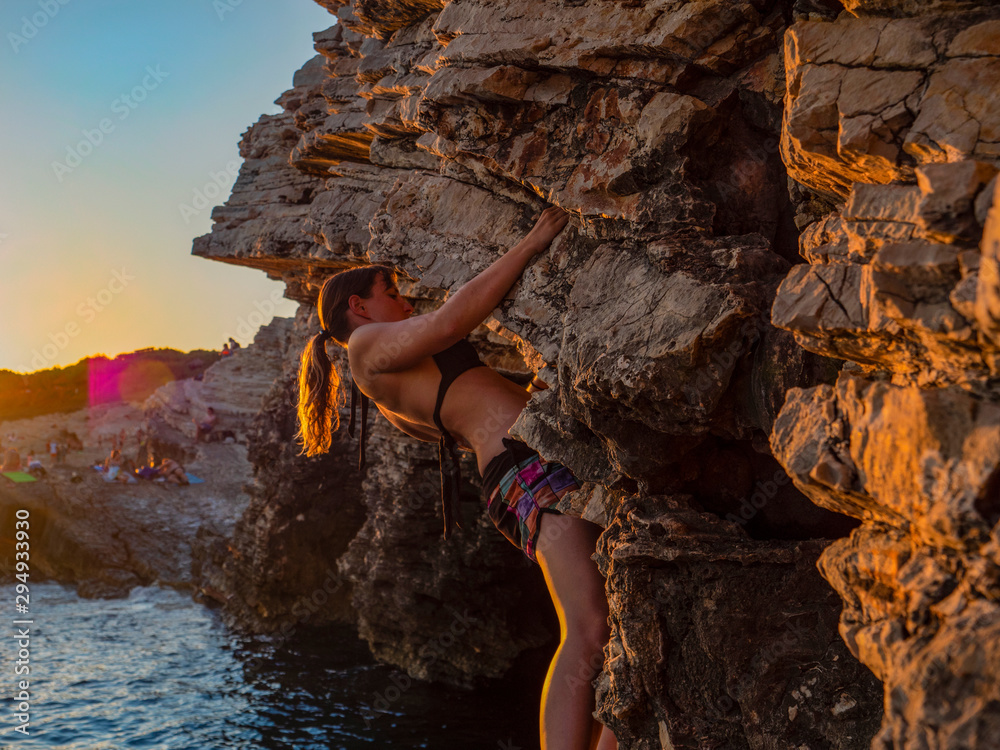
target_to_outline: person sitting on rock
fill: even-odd
[[[193,419],[192,421],[196,426],[196,434],[195,438],[196,442],[200,442],[203,438],[211,432],[217,421],[217,416],[213,407],[208,407],[206,411],[207,415],[206,419],[201,422]]]
[[[153,466],[144,466],[136,470],[135,474],[139,479],[152,480],[156,479],[159,475],[159,469]]]
[[[241,345],[233,338],[229,336],[228,342],[231,352],[235,352],[235,351],[240,349]]]
[[[164,478],[167,482],[182,485],[188,485],[189,483],[184,468],[176,461],[170,458],[164,457],[158,469],[158,476]]]
[[[121,458],[120,470],[115,480],[125,483],[137,482],[136,473],[136,465],[131,459],[123,455]]]
[[[224,343],[224,344],[220,353],[220,357],[227,357],[231,355],[231,351],[230,351],[228,343]]]
[[[28,453],[24,462],[25,470],[37,478],[43,478],[48,475],[41,461],[32,453]]]
[[[475,451],[487,512],[501,533],[540,566],[560,619],[562,639],[546,678],[541,711],[542,750],[616,749],[615,735],[593,719],[595,695],[590,683],[599,670],[608,636],[608,608],[603,579],[592,557],[601,527],[581,518],[561,514],[550,506],[580,486],[566,467],[543,458],[525,444],[509,438],[509,430],[529,400],[529,392],[483,364],[466,338],[500,303],[534,257],[544,252],[569,219],[559,208],[547,208],[526,237],[448,299],[438,310],[412,319],[413,306],[398,293],[393,270],[382,266],[359,267],[330,276],[321,287],[317,306],[321,331],[310,340],[302,354],[299,375],[298,436],[308,457],[327,452],[339,420],[337,406],[340,379],[324,347],[329,339],[346,348],[351,372],[362,399],[361,460],[364,464],[366,398],[371,398],[387,420],[409,436],[441,445],[444,511],[446,539],[458,514],[458,448]]]
[[[122,457],[120,449],[114,448],[104,462],[103,469],[105,481],[112,481],[116,479],[121,470],[122,462]]]

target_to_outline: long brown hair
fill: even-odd
[[[300,455],[314,456],[329,451],[332,434],[339,426],[338,406],[341,402],[340,385],[342,379],[325,351],[325,338],[321,332],[312,337],[302,352],[299,373],[299,394],[297,410],[299,426],[297,437],[303,445]],[[387,287],[395,284],[395,273],[390,267],[377,265],[369,265],[340,272],[328,278],[322,286],[317,304],[321,328],[339,345],[346,348],[351,331],[347,316],[349,298],[355,294],[367,300],[371,295],[376,279],[382,278]]]

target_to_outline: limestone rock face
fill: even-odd
[[[294,281],[296,265],[290,258],[312,252],[314,245],[302,232],[312,199],[321,187],[320,181],[295,169],[288,163],[289,153],[300,136],[290,113],[275,116],[265,115],[243,135],[239,152],[245,161],[227,204],[213,209],[213,232],[195,240],[193,254],[215,260],[260,268],[276,279],[287,273],[289,294],[294,299],[301,282]]]
[[[961,162],[918,169],[918,176],[925,178],[924,186],[855,184],[842,211],[825,218],[802,233],[802,252],[812,263],[795,267],[785,279],[772,311],[772,322],[795,332],[798,342],[817,353],[841,357],[891,372],[901,380],[949,382],[983,377],[991,371],[993,345],[982,346],[974,328],[980,254],[969,240],[930,229],[942,209],[949,217],[969,214],[973,200],[992,174],[992,166],[976,162]],[[986,173],[958,187],[947,175],[962,172],[969,174]],[[927,173],[939,178],[940,192],[933,192]]]
[[[232,195],[194,251],[210,259],[249,265],[282,279],[301,310],[284,340],[281,369],[250,432],[253,498],[231,539],[204,531],[200,575],[236,620],[282,633],[304,621],[353,620],[375,654],[415,677],[468,685],[503,672],[522,655],[555,643],[540,575],[493,530],[478,499],[475,465],[464,465],[464,529],[442,542],[435,452],[373,417],[365,476],[356,471],[356,442],[338,431],[326,457],[297,456],[294,415],[296,355],[318,327],[314,306],[321,282],[333,271],[371,262],[393,265],[418,312],[430,311],[524,236],[547,201],[568,210],[572,225],[540,256],[473,339],[487,363],[516,380],[536,372],[551,385],[521,412],[512,432],[586,482],[561,508],[606,526],[596,557],[607,580],[613,635],[597,685],[597,713],[627,748],[869,747],[882,716],[882,679],[890,691],[881,738],[904,746],[928,727],[940,727],[940,744],[993,726],[974,684],[993,685],[985,667],[963,684],[931,668],[945,651],[966,664],[991,656],[990,646],[958,646],[971,627],[991,627],[990,569],[982,560],[991,541],[993,434],[990,382],[995,370],[997,246],[980,240],[996,184],[993,82],[995,10],[970,3],[702,2],[327,0],[338,23],[315,36],[317,52],[278,101],[285,113],[262,118],[243,138],[244,166]],[[986,716],[982,725],[945,718],[944,688],[957,706]],[[904,550],[922,566],[893,579]]]
[[[851,658],[837,631],[836,594],[822,584],[814,564],[825,543],[818,541],[752,543],[735,524],[711,519],[693,510],[684,497],[624,498],[601,540],[597,558],[607,577],[613,629],[604,674],[598,685],[602,721],[614,729],[621,747],[662,747],[648,742],[650,737],[668,737],[673,747],[861,747],[858,738],[870,738],[881,719],[880,705],[870,697],[880,688],[872,673]],[[624,565],[632,571],[627,578],[614,573]],[[756,709],[762,705],[773,706],[769,712]]]
[[[820,570],[845,601],[839,630],[852,653],[885,683],[885,717],[874,747],[991,748],[1000,726],[999,672],[989,649],[1000,611],[997,561],[1000,394],[997,390],[997,235],[996,181],[1000,112],[991,93],[1000,67],[1000,14],[988,3],[871,3],[845,3],[856,17],[796,22],[786,34],[785,59],[787,81],[782,150],[792,178],[837,203],[825,214],[814,211],[799,240],[804,264],[795,266],[782,282],[772,309],[772,320],[810,351],[849,360],[836,383],[790,390],[770,437],[775,456],[815,504],[864,520],[860,528],[829,546],[819,559]]]
[[[844,200],[854,182],[879,183],[913,181],[915,169],[924,165],[973,159],[995,161],[998,157],[998,107],[989,93],[1000,79],[1000,63],[994,41],[999,21],[988,3],[965,5],[968,10],[943,12],[932,7],[883,2],[884,10],[906,13],[908,17],[843,17],[835,21],[799,21],[784,36],[787,88],[782,150],[791,177],[813,189]]]

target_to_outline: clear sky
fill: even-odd
[[[146,347],[219,348],[229,335],[246,344],[248,327],[259,323],[277,298],[276,314],[292,315],[296,305],[280,297],[283,286],[259,272],[191,256],[192,239],[211,230],[210,207],[225,201],[237,173],[239,136],[262,114],[280,111],[272,102],[291,85],[293,73],[314,55],[311,34],[332,25],[334,17],[310,0],[4,0],[0,5],[0,358],[0,368],[21,371],[71,364],[90,354],[116,354]],[[207,208],[198,210],[197,192],[214,196],[216,183],[224,183]]]

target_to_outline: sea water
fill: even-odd
[[[31,583],[31,625],[13,625],[15,594],[13,585],[0,586],[0,610],[4,621],[0,643],[0,689],[2,711],[0,748],[59,750],[180,750],[213,750],[229,748],[316,750],[388,747],[446,750],[526,750],[537,747],[538,686],[518,684],[508,680],[472,693],[410,680],[401,672],[376,663],[349,626],[332,626],[301,633],[277,645],[265,637],[250,637],[229,631],[215,612],[191,600],[189,594],[157,587],[135,588],[127,599],[82,599],[70,588],[53,583]],[[18,732],[18,681],[28,680],[29,733]],[[29,657],[17,675],[18,627],[29,629]]]

